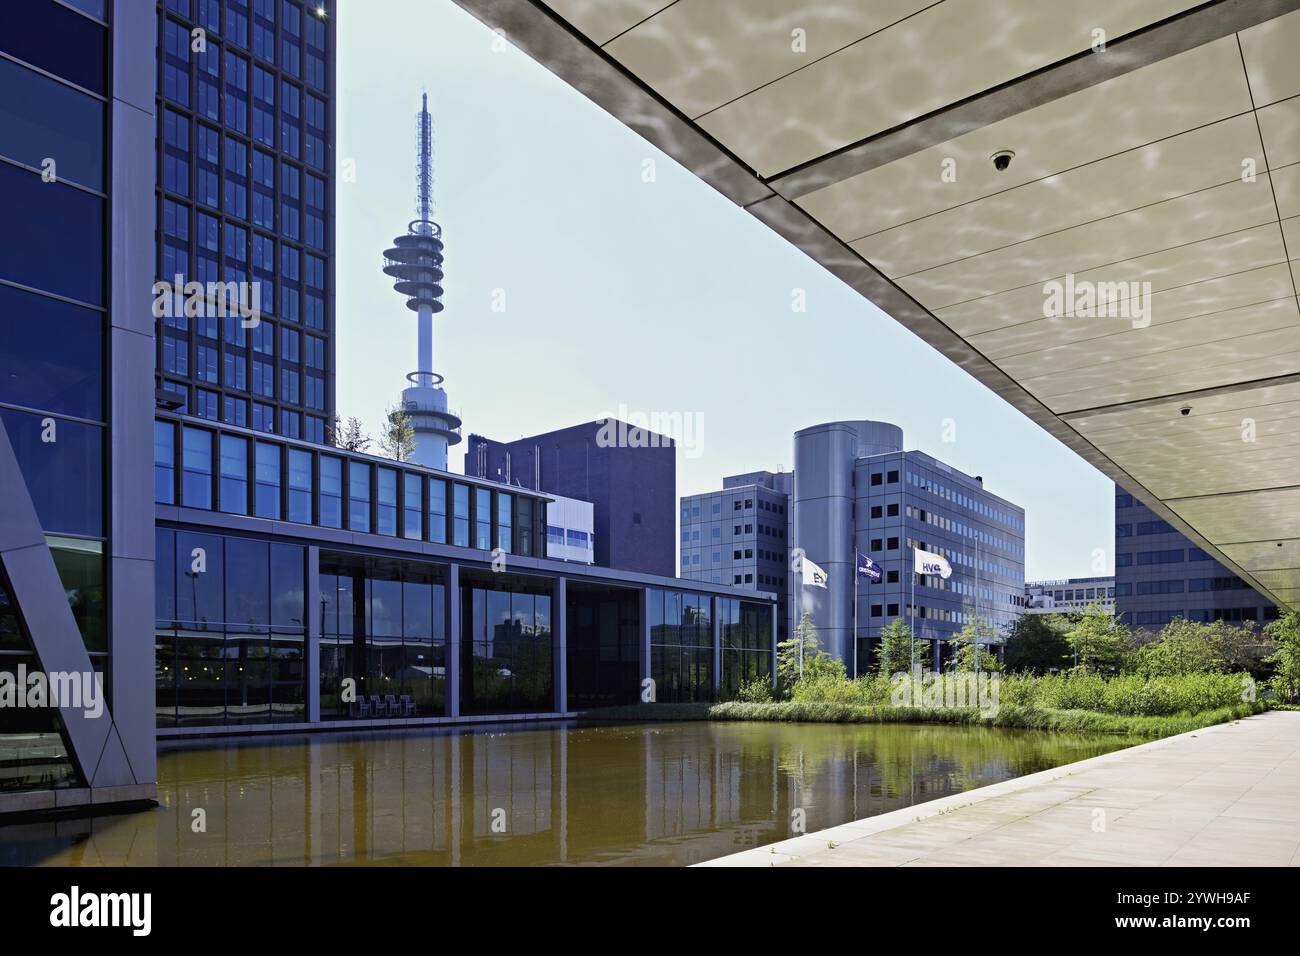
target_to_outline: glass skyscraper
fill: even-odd
[[[6,224],[0,232],[0,588],[0,672],[19,695],[33,686],[23,675],[103,684],[102,708],[64,705],[68,698],[0,699],[0,811],[45,809],[102,801],[152,798],[155,761],[152,703],[138,694],[138,674],[151,670],[150,612],[153,574],[152,505],[148,484],[148,423],[152,410],[150,284],[152,237],[152,11],[148,6],[104,0],[34,0],[7,12],[0,34],[0,204]]]
[[[245,303],[257,302],[261,319],[254,325],[239,314],[165,315],[156,319],[159,405],[204,419],[322,443],[334,414],[333,216],[334,22],[326,5],[285,0],[165,0],[158,5],[157,169],[158,280],[174,284],[177,276],[201,283],[249,283]]]

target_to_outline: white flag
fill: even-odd
[[[914,573],[928,575],[937,575],[943,579],[948,579],[952,573],[951,565],[943,556],[918,549],[914,549]]]
[[[802,585],[827,588],[827,574],[823,569],[805,556],[801,558],[802,578]]]

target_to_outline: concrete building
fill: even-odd
[[[787,592],[791,527],[790,495],[793,485],[793,474],[761,471],[723,478],[722,491],[682,497],[680,519],[680,565],[682,578],[775,592],[778,596],[778,640],[783,640],[789,632]]]
[[[1026,582],[1023,611],[1028,614],[1050,614],[1080,611],[1098,605],[1112,615],[1115,611],[1115,577],[1090,577]]]
[[[791,634],[805,610],[809,611],[824,648],[861,674],[871,666],[881,629],[890,619],[902,618],[913,624],[917,636],[933,641],[936,666],[947,652],[941,643],[952,639],[975,615],[984,619],[997,635],[1020,613],[1024,598],[1024,510],[984,489],[982,477],[966,475],[919,451],[903,451],[903,431],[893,424],[870,421],[845,421],[807,427],[794,434],[795,471],[791,474],[757,472],[725,479],[723,491],[683,498],[681,520],[682,577],[761,590],[784,587],[783,634]],[[913,548],[945,555],[954,570],[950,579],[913,574]],[[884,568],[881,583],[859,578],[856,638],[854,628],[855,550],[871,556]],[[796,567],[800,552],[827,572],[827,588],[803,587]]]
[[[1280,615],[1277,606],[1216,560],[1209,552],[1193,543],[1126,491],[1116,486],[1115,509],[1115,613],[1132,627],[1157,630],[1177,616],[1196,621],[1226,620],[1235,623],[1264,623]]]
[[[602,419],[504,443],[471,433],[465,456],[466,474],[530,490],[592,502],[594,507],[595,563],[603,567],[667,576],[676,574],[673,531],[676,508],[675,447],[671,438],[612,419]]]

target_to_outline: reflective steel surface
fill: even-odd
[[[0,827],[0,862],[9,865],[536,865],[559,864],[686,865],[795,835],[862,818],[1122,748],[1133,742],[1124,738],[1049,735],[1035,732],[920,725],[699,723],[600,726],[548,725],[540,729],[505,728],[305,737],[177,744],[159,754],[159,808],[134,814]]]

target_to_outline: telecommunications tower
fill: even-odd
[[[417,119],[417,218],[409,223],[407,233],[394,239],[394,246],[384,252],[384,273],[394,278],[394,290],[407,298],[407,307],[417,314],[417,369],[405,376],[410,385],[402,391],[403,406],[413,426],[415,445],[411,460],[415,463],[446,471],[448,447],[460,442],[461,418],[449,410],[446,393],[441,385],[445,377],[434,372],[432,366],[433,315],[442,311],[443,245],[440,226],[432,220],[433,167],[432,158],[432,120],[427,108],[427,92]]]

